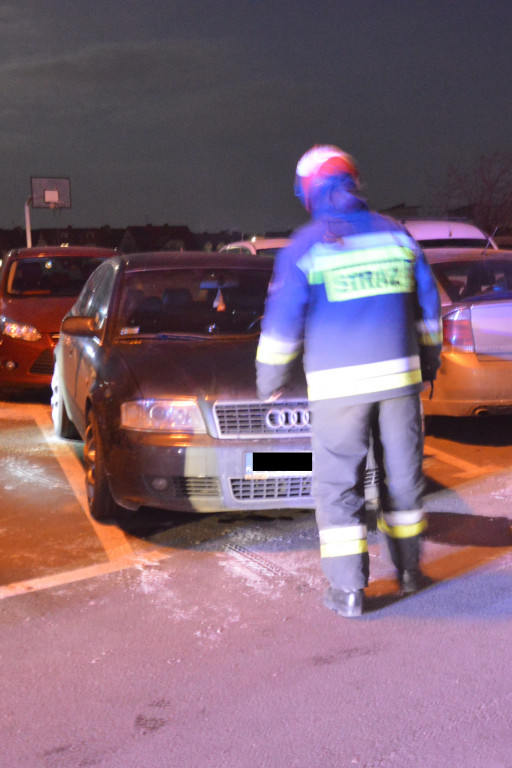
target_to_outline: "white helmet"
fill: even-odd
[[[332,145],[315,145],[301,157],[297,165],[295,180],[295,194],[300,199],[307,211],[311,212],[311,200],[313,191],[328,182],[332,182],[333,177],[349,177],[350,184],[357,190],[359,186],[359,173],[354,159],[337,147]]]

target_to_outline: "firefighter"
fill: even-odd
[[[299,159],[294,190],[312,219],[293,233],[290,244],[278,253],[270,282],[256,361],[258,396],[264,400],[279,397],[296,358],[302,354],[312,418],[313,484],[322,568],[329,583],[323,604],[345,617],[356,617],[363,612],[364,588],[368,585],[369,569],[364,493],[364,476],[371,430],[374,434],[381,481],[381,527],[387,538],[401,593],[410,595],[421,586],[420,541],[425,525],[422,503],[424,480],[422,471],[423,443],[420,394],[425,382],[435,380],[442,342],[439,295],[432,272],[419,246],[398,222],[370,210],[360,193],[359,171],[353,158],[334,145],[316,145]]]

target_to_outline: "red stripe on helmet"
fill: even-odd
[[[299,161],[296,170],[295,188],[297,196],[299,196],[307,210],[310,211],[310,196],[311,188],[316,182],[329,177],[345,173],[351,176],[358,187],[359,185],[359,173],[354,159],[334,145],[316,145],[303,155]]]
[[[347,173],[353,177],[355,182],[357,183],[359,175],[356,167],[351,157],[347,155],[334,156],[325,161],[319,168],[315,175],[326,175],[324,176],[336,175],[340,173]]]

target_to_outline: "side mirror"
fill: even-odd
[[[73,336],[94,337],[99,336],[99,330],[94,318],[78,316],[68,316],[62,322],[61,327],[61,331],[66,334]]]

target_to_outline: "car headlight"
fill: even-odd
[[[196,433],[206,433],[206,427],[200,410],[196,402],[192,400],[157,400],[149,399],[121,403],[121,427],[138,430]]]
[[[40,332],[33,326],[12,321],[4,316],[0,316],[0,332],[5,335],[13,338],[31,342],[38,341],[41,337]]]

